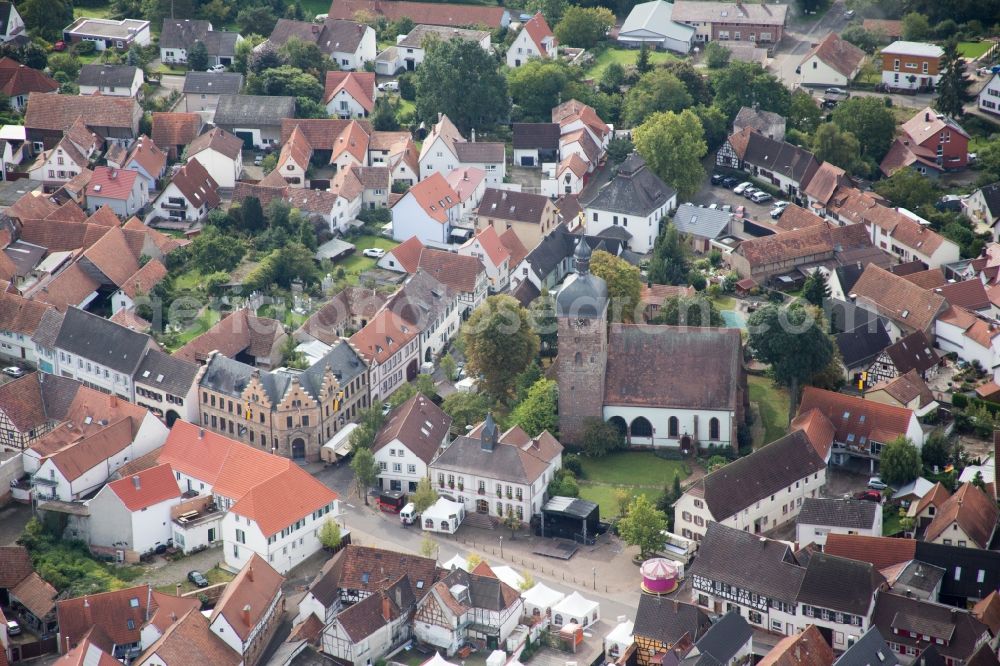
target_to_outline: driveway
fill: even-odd
[[[218,565],[222,560],[223,556],[222,547],[218,546],[199,552],[176,561],[170,561],[158,557],[149,567],[146,574],[137,579],[137,583],[148,583],[154,587],[169,585],[184,581],[189,571],[196,570],[204,572]]]
[[[15,502],[11,502],[0,508],[0,546],[13,545],[21,535],[25,526],[32,516],[32,511],[29,505],[22,504]]]
[[[774,200],[762,204],[758,204],[724,187],[711,185],[709,179],[699,191],[692,199],[692,203],[708,206],[714,203],[721,205],[728,204],[733,206],[734,210],[739,206],[745,206],[747,217],[757,221],[772,222],[768,214],[774,205]],[[742,225],[736,225],[737,236],[744,237],[742,233]]]

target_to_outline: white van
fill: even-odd
[[[399,515],[402,525],[412,525],[418,518],[418,517],[414,503],[410,502],[401,510]]]
[[[435,366],[433,362],[428,361],[421,364],[420,369],[420,374],[430,375],[434,373],[435,369]]]

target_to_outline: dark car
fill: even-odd
[[[158,555],[162,555],[166,553],[169,547],[167,544],[162,543],[155,546],[154,552]]]
[[[725,175],[717,173],[713,173],[711,176],[711,185],[720,185],[725,179]]]
[[[721,184],[728,189],[731,189],[741,182],[738,178],[732,177],[731,176],[723,179]]]
[[[209,586],[209,581],[198,571],[190,571],[187,575],[188,580],[199,588],[203,588]]]

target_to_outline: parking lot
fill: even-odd
[[[753,220],[770,222],[769,212],[775,205],[775,199],[761,204],[756,203],[740,195],[736,194],[731,190],[719,185],[711,185],[707,183],[692,199],[692,203],[708,206],[714,203],[721,205],[729,204],[735,209],[739,206],[745,206],[746,216]]]

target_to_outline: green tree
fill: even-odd
[[[613,138],[609,143],[607,150],[608,157],[613,164],[619,164],[625,160],[634,150],[634,146],[630,139],[624,138]]]
[[[625,517],[618,524],[619,533],[621,537],[627,544],[639,547],[640,557],[644,558],[657,552],[664,545],[664,538],[662,534],[667,528],[667,522],[666,515],[655,507],[645,495],[639,493],[632,502]]]
[[[551,109],[556,106],[566,93],[568,84],[573,81],[579,69],[572,71],[564,61],[538,58],[532,58],[522,65],[507,72],[507,83],[512,101],[519,111],[522,120],[534,122],[548,121],[551,117]]]
[[[861,49],[869,54],[873,54],[881,45],[885,43],[884,34],[880,34],[867,30],[861,24],[852,24],[843,30],[841,37],[845,40]]]
[[[951,457],[951,448],[947,438],[938,432],[935,432],[927,439],[921,449],[921,458],[925,467],[933,470],[935,467],[941,470],[948,464]]]
[[[679,112],[691,106],[693,101],[684,84],[673,74],[663,69],[657,69],[644,74],[634,86],[629,89],[625,96],[622,109],[622,120],[627,127],[635,127],[644,122],[646,118],[659,111],[668,111]]]
[[[526,6],[527,11],[533,14],[541,11],[547,23],[551,26],[556,25],[559,21],[568,5],[567,0],[529,0]]]
[[[33,37],[39,37],[47,41],[52,42],[62,38],[62,29],[73,22],[73,4],[68,0],[25,0],[17,5],[17,9],[23,20],[27,29]]]
[[[506,512],[501,522],[503,526],[510,530],[512,540],[513,539],[516,531],[521,527],[522,521],[515,516],[512,506],[508,505]]]
[[[975,474],[971,483],[974,486],[985,493],[987,490],[985,482],[983,476],[982,472],[977,470]]]
[[[790,91],[781,81],[758,64],[736,61],[728,64],[725,68],[712,72],[711,80],[716,93],[714,104],[729,118],[733,120],[741,107],[746,106],[750,107],[757,106],[760,110],[776,112],[784,115],[787,111],[790,101]]]
[[[431,537],[429,532],[425,532],[421,541],[419,553],[424,557],[429,559],[434,555],[438,548],[437,544]]]
[[[558,438],[558,387],[555,381],[543,378],[535,382],[528,391],[526,397],[512,410],[510,418],[511,423],[518,425],[530,436],[535,437],[546,431]]]
[[[373,127],[377,131],[396,131],[401,128],[397,119],[397,107],[387,97],[378,97],[375,102],[373,111],[369,119]]]
[[[624,517],[627,513],[630,504],[632,500],[632,496],[630,492],[622,487],[615,490],[614,496],[615,504],[617,508],[618,514],[617,512],[618,517]]]
[[[641,126],[634,129],[633,138],[637,150],[655,174],[677,190],[679,199],[686,200],[695,194],[706,176],[700,160],[707,152],[703,129],[697,115],[687,109],[678,114],[670,112],[652,114]]]
[[[556,471],[552,480],[549,484],[547,491],[549,496],[574,497],[579,497],[579,487],[574,474],[564,468]]]
[[[731,51],[719,42],[714,40],[706,45],[704,50],[705,62],[710,69],[720,69],[724,68],[729,64],[731,56]]]
[[[649,277],[652,283],[670,285],[686,285],[690,267],[690,252],[683,238],[675,226],[671,223],[664,226],[655,243],[649,270]]]
[[[23,64],[34,69],[43,70],[47,65],[48,53],[44,47],[34,42],[29,42],[18,49],[16,53],[17,60]]]
[[[256,233],[264,230],[267,225],[261,205],[260,200],[256,197],[248,197],[242,200],[241,209],[241,230],[247,233]]]
[[[564,12],[559,22],[554,28],[554,34],[562,45],[590,49],[606,39],[608,33],[615,23],[615,16],[609,9],[602,7],[589,7],[569,6]]]
[[[618,93],[625,82],[626,78],[625,68],[620,63],[612,62],[605,69],[601,77],[600,86],[603,91],[609,93]]]
[[[438,500],[438,494],[434,488],[429,478],[424,477],[419,480],[416,491],[410,496],[410,500],[414,503],[415,509],[417,514],[421,514],[432,506]]]
[[[708,149],[711,151],[717,150],[724,143],[728,136],[729,129],[726,117],[717,107],[713,106],[698,105],[692,108],[701,123],[704,132],[704,136]]]
[[[798,403],[800,385],[827,366],[833,354],[833,342],[819,324],[811,311],[797,303],[783,309],[773,304],[760,309],[751,315],[748,322],[749,339],[747,344],[758,360],[771,365],[775,379],[789,388],[790,398],[789,420],[794,414]]]
[[[965,115],[964,106],[976,99],[970,88],[974,81],[966,74],[966,63],[957,50],[957,38],[952,38],[945,43],[941,66],[941,76],[937,86],[937,96],[935,100],[935,107],[941,113],[954,118],[960,118]]]
[[[473,128],[483,129],[492,126],[499,120],[507,117],[510,108],[505,77],[499,71],[498,61],[474,42],[454,39],[447,41],[433,40],[427,44],[425,59],[414,75],[416,91],[416,117],[430,125],[436,122],[439,113],[446,114],[461,132],[466,133]]]
[[[355,476],[356,488],[359,496],[363,498],[366,506],[368,505],[368,490],[376,485],[380,471],[380,468],[370,448],[355,449],[353,458],[350,464]]]
[[[258,34],[245,35],[243,39],[236,43],[235,50],[235,55],[233,60],[232,69],[238,72],[245,74],[249,73],[248,65],[255,48],[266,41],[266,38]]]
[[[878,182],[875,186],[876,192],[887,199],[895,205],[912,211],[916,211],[925,206],[934,204],[938,197],[938,192],[933,182],[910,167],[906,167],[897,171],[891,176]]]
[[[700,294],[690,297],[677,296],[667,300],[653,319],[653,323],[677,326],[706,327],[725,327],[725,322],[721,314],[712,301]]]
[[[302,70],[311,74],[321,81],[325,81],[326,72],[334,64],[330,57],[323,53],[315,42],[309,42],[293,36],[286,41],[277,51],[287,65]]]
[[[272,31],[277,21],[275,14],[269,6],[265,5],[258,5],[256,6],[249,6],[242,9],[237,13],[236,23],[241,34],[248,34],[269,35]]]
[[[909,41],[921,41],[930,36],[930,24],[927,15],[914,11],[906,14],[902,17],[902,39]]]
[[[299,242],[288,242],[271,251],[247,277],[244,282],[245,287],[252,290],[264,290],[275,284],[286,289],[290,287],[293,281],[298,280],[305,285],[310,285],[318,283],[320,279],[320,274],[313,257],[313,252]]]
[[[440,358],[439,365],[443,373],[448,380],[453,382],[456,378],[457,366],[455,359],[451,354],[446,353]]]
[[[437,395],[436,387],[431,375],[423,374],[419,374],[415,381],[404,384],[398,389],[388,398],[387,403],[393,408],[397,407],[419,393],[430,399]]]
[[[592,253],[590,269],[593,274],[605,280],[611,302],[611,317],[613,321],[634,322],[639,305],[641,288],[641,277],[639,268],[614,255],[601,250]]]
[[[537,357],[540,342],[538,336],[532,329],[527,311],[512,297],[505,295],[495,295],[490,297],[472,313],[462,330],[462,337],[471,375],[482,375],[481,386],[491,395],[500,399],[509,398],[515,378]]]
[[[898,487],[916,479],[922,473],[922,464],[919,450],[912,442],[904,436],[900,436],[883,447],[880,458],[880,476],[883,481],[893,487]]]
[[[853,134],[858,140],[862,155],[876,163],[880,162],[887,152],[895,136],[896,122],[891,110],[886,107],[882,99],[873,97],[854,97],[838,104],[831,117],[840,128]]]
[[[830,290],[825,278],[819,269],[817,268],[807,276],[803,286],[803,296],[810,304],[818,307],[822,306],[824,301],[830,296]]]
[[[195,237],[188,248],[190,255],[199,269],[205,272],[224,271],[231,271],[237,266],[244,255],[246,250],[244,243],[237,238],[223,234],[214,227],[206,227],[199,235]]]
[[[232,11],[233,7],[224,0],[209,0],[203,3],[199,9],[199,15],[201,19],[207,20],[216,25],[223,25],[228,23],[232,16]]]
[[[593,417],[585,421],[581,438],[581,446],[588,455],[595,457],[602,457],[610,453],[624,449],[626,445],[626,441],[622,432],[613,425],[599,418]]]
[[[247,86],[247,93],[255,95],[302,97],[317,102],[322,100],[324,90],[322,85],[316,77],[294,67],[284,65],[278,67],[265,70],[259,74],[252,74],[248,77]]]
[[[452,426],[455,431],[464,432],[466,427],[483,421],[490,406],[489,402],[483,394],[456,392],[446,396],[442,404],[442,410],[453,418]]]
[[[645,74],[651,70],[652,66],[650,60],[650,51],[647,43],[643,42],[640,47],[640,51],[636,61],[636,69],[640,76]]]
[[[326,550],[335,550],[341,545],[341,532],[340,527],[333,518],[328,518],[320,529],[318,537],[321,544]]]
[[[821,122],[822,113],[814,98],[805,90],[799,89],[791,94],[790,106],[787,120],[791,129],[795,129],[808,134],[814,132]]]
[[[533,330],[539,335],[540,348],[543,353],[554,353],[557,348],[558,340],[558,327],[555,312],[555,299],[548,290],[544,290],[529,306],[529,313],[531,317]]]
[[[813,137],[812,150],[818,160],[830,163],[852,172],[865,169],[865,164],[861,161],[859,140],[850,132],[842,129],[834,123],[824,123],[817,128]]]
[[[208,66],[208,53],[206,45],[200,40],[196,40],[187,53],[187,62],[188,66],[191,71],[202,72],[206,70]]]
[[[678,78],[684,85],[690,95],[695,105],[711,105],[714,95],[707,77],[699,70],[695,68],[689,60],[672,60],[664,63],[663,68]]]
[[[59,72],[65,73],[68,78],[75,81],[78,75],[82,65],[81,61],[76,56],[69,52],[64,52],[60,53],[51,53],[48,59],[48,66],[53,75]]]

